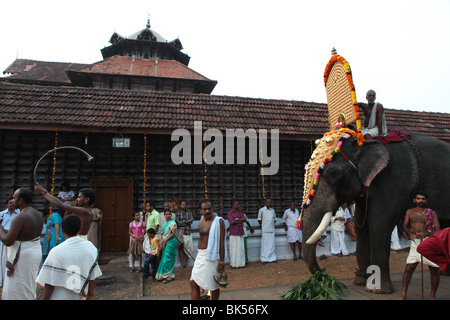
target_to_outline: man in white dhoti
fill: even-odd
[[[90,300],[94,298],[95,278],[102,275],[101,271],[97,263],[98,255],[98,250],[89,240],[77,235],[81,225],[81,220],[76,214],[69,214],[62,220],[61,227],[66,240],[62,243],[51,250],[40,271],[36,281],[39,284],[44,287],[41,300],[81,300],[85,298]]]
[[[229,238],[230,254],[230,264],[231,268],[240,268],[246,266],[245,253],[244,233],[244,229],[243,225],[247,220],[244,213],[239,210],[239,201],[232,201],[232,208],[227,214],[227,219],[230,224],[229,230],[230,234]]]
[[[297,228],[296,224],[299,217],[299,212],[296,206],[295,201],[290,201],[290,207],[284,213],[282,219],[284,227],[287,232],[287,240],[291,247],[293,254],[293,260],[296,261],[300,258],[302,260],[302,231]],[[296,245],[297,243],[299,253],[297,258],[296,249]]]
[[[341,255],[345,256],[349,255],[349,253],[344,242],[345,230],[346,214],[343,208],[340,206],[336,213],[331,219],[331,253],[335,255]]]
[[[16,215],[20,213],[20,210],[14,207],[14,201],[11,196],[6,202],[7,208],[0,212],[0,222],[6,232],[9,230],[12,220]],[[7,258],[6,256],[7,246],[0,241],[0,288],[3,287],[4,278],[6,277],[6,264]]]
[[[428,265],[430,273],[431,289],[429,300],[436,300],[436,294],[439,284],[439,266],[433,262],[420,255],[417,251],[417,248],[421,242],[440,230],[440,224],[437,213],[429,208],[426,207],[427,201],[427,195],[423,192],[416,192],[413,199],[415,207],[407,210],[405,214],[403,225],[403,229],[409,236],[411,240],[411,245],[409,254],[406,261],[406,266],[403,274],[402,293],[400,300],[407,300],[407,291],[414,272],[418,264],[420,263]]]
[[[262,231],[261,242],[261,249],[260,260],[262,264],[269,262],[277,262],[275,251],[275,223],[276,215],[274,210],[271,206],[271,199],[266,199],[264,207],[259,210],[257,219]]]
[[[199,224],[199,232],[200,236],[198,244],[198,253],[192,270],[190,282],[191,286],[191,300],[200,300],[200,287],[211,292],[211,300],[218,300],[220,295],[219,282],[219,275],[225,272],[224,264],[226,259],[225,224],[223,219],[213,212],[211,203],[207,200],[202,200],[200,204],[200,212],[203,217]]]
[[[373,90],[369,90],[366,94],[366,98],[369,104],[362,103],[358,103],[359,107],[363,110],[365,117],[364,123],[363,127],[361,131],[365,138],[366,139],[371,139],[377,137],[383,137],[387,135],[387,129],[384,111],[383,104],[375,102],[376,98],[376,92]]]
[[[43,219],[42,214],[30,206],[34,195],[30,189],[20,188],[15,191],[13,197],[15,208],[20,209],[21,213],[14,217],[8,232],[0,224],[0,239],[7,247],[7,260],[6,264],[7,270],[7,274],[4,283],[2,294],[2,300],[34,300],[36,297],[36,285],[35,280],[37,276],[42,255],[40,240],[40,236],[43,226]]]

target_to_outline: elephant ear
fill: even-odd
[[[390,158],[389,154],[385,147],[378,141],[372,140],[366,140],[360,151],[358,163],[358,175],[362,184],[366,187],[369,187],[374,178],[387,166]]]

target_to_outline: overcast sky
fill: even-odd
[[[450,113],[450,0],[416,1],[412,0],[342,1],[231,0],[225,1],[203,0],[173,0],[85,1],[16,0],[0,2],[0,30],[2,42],[0,53],[0,71],[5,70],[16,58],[63,62],[92,63],[102,60],[100,49],[111,44],[107,43],[114,31],[126,37],[145,27],[149,13],[152,29],[169,41],[179,38],[191,59],[189,67],[210,79],[219,81],[212,94],[258,98],[296,100],[326,103],[326,94],[323,82],[323,73],[333,47],[350,63],[358,101],[365,102],[366,91],[373,88],[377,93],[377,98],[386,108]]]

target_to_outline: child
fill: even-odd
[[[153,228],[149,228],[147,231],[147,235],[149,243],[148,252],[146,252],[149,256],[145,259],[144,266],[142,276],[145,280],[150,274],[150,272],[149,267],[151,263],[152,271],[152,279],[156,281],[156,279],[155,278],[158,266],[157,263],[159,252],[159,238],[155,236],[156,232]],[[145,249],[147,249],[147,246],[145,246]]]
[[[137,255],[139,263],[139,271],[142,271],[142,262],[143,246],[144,232],[145,226],[144,222],[140,220],[140,213],[136,212],[134,215],[134,221],[130,222],[129,227],[129,234],[131,238],[130,246],[127,254],[132,254],[132,266],[130,272],[135,272],[135,260]]]

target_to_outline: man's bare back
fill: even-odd
[[[31,207],[26,207],[28,208],[23,209],[20,214],[16,216],[13,220],[16,219],[16,222],[20,222],[22,226],[17,236],[17,240],[22,241],[28,241],[33,240],[40,236],[42,231],[44,221],[41,213]]]
[[[14,192],[13,198],[15,207],[21,210],[21,213],[14,217],[11,223],[11,226],[7,234],[3,228],[4,227],[0,227],[0,239],[6,246],[10,246],[16,241],[30,241],[40,237],[44,222],[42,214],[30,206],[31,198],[27,204],[21,196],[19,196],[19,189]],[[32,193],[27,188],[26,193]]]

